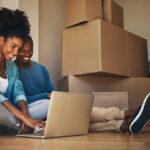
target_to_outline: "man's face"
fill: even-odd
[[[33,47],[31,41],[26,41],[24,44],[23,49],[20,51],[18,51],[17,59],[23,63],[29,63],[31,58],[33,54]]]

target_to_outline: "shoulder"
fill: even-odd
[[[32,66],[40,68],[43,70],[47,70],[45,66],[44,65],[39,63],[35,61],[32,61]]]
[[[10,69],[18,69],[17,65],[14,63],[16,62],[10,61],[5,62],[7,63],[7,67]]]
[[[14,63],[16,62],[10,61],[6,61],[6,70],[7,74],[11,75],[9,76],[13,76],[17,74],[18,74],[18,68],[16,64]]]

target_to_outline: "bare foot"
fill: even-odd
[[[133,112],[131,111],[124,111],[125,120],[126,119],[132,117]]]
[[[120,128],[121,131],[124,132],[128,132],[129,131],[129,127],[131,122],[131,117],[126,119],[125,119]]]

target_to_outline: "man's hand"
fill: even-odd
[[[48,93],[48,96],[51,100],[51,93]]]

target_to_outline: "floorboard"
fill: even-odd
[[[89,133],[89,135],[80,136],[68,137],[59,138],[43,139],[23,138],[18,137],[14,136],[0,136],[0,150],[52,150],[75,150],[73,149],[82,150],[132,150],[150,150],[150,127],[147,127],[143,132],[137,135],[132,135],[128,133]]]

